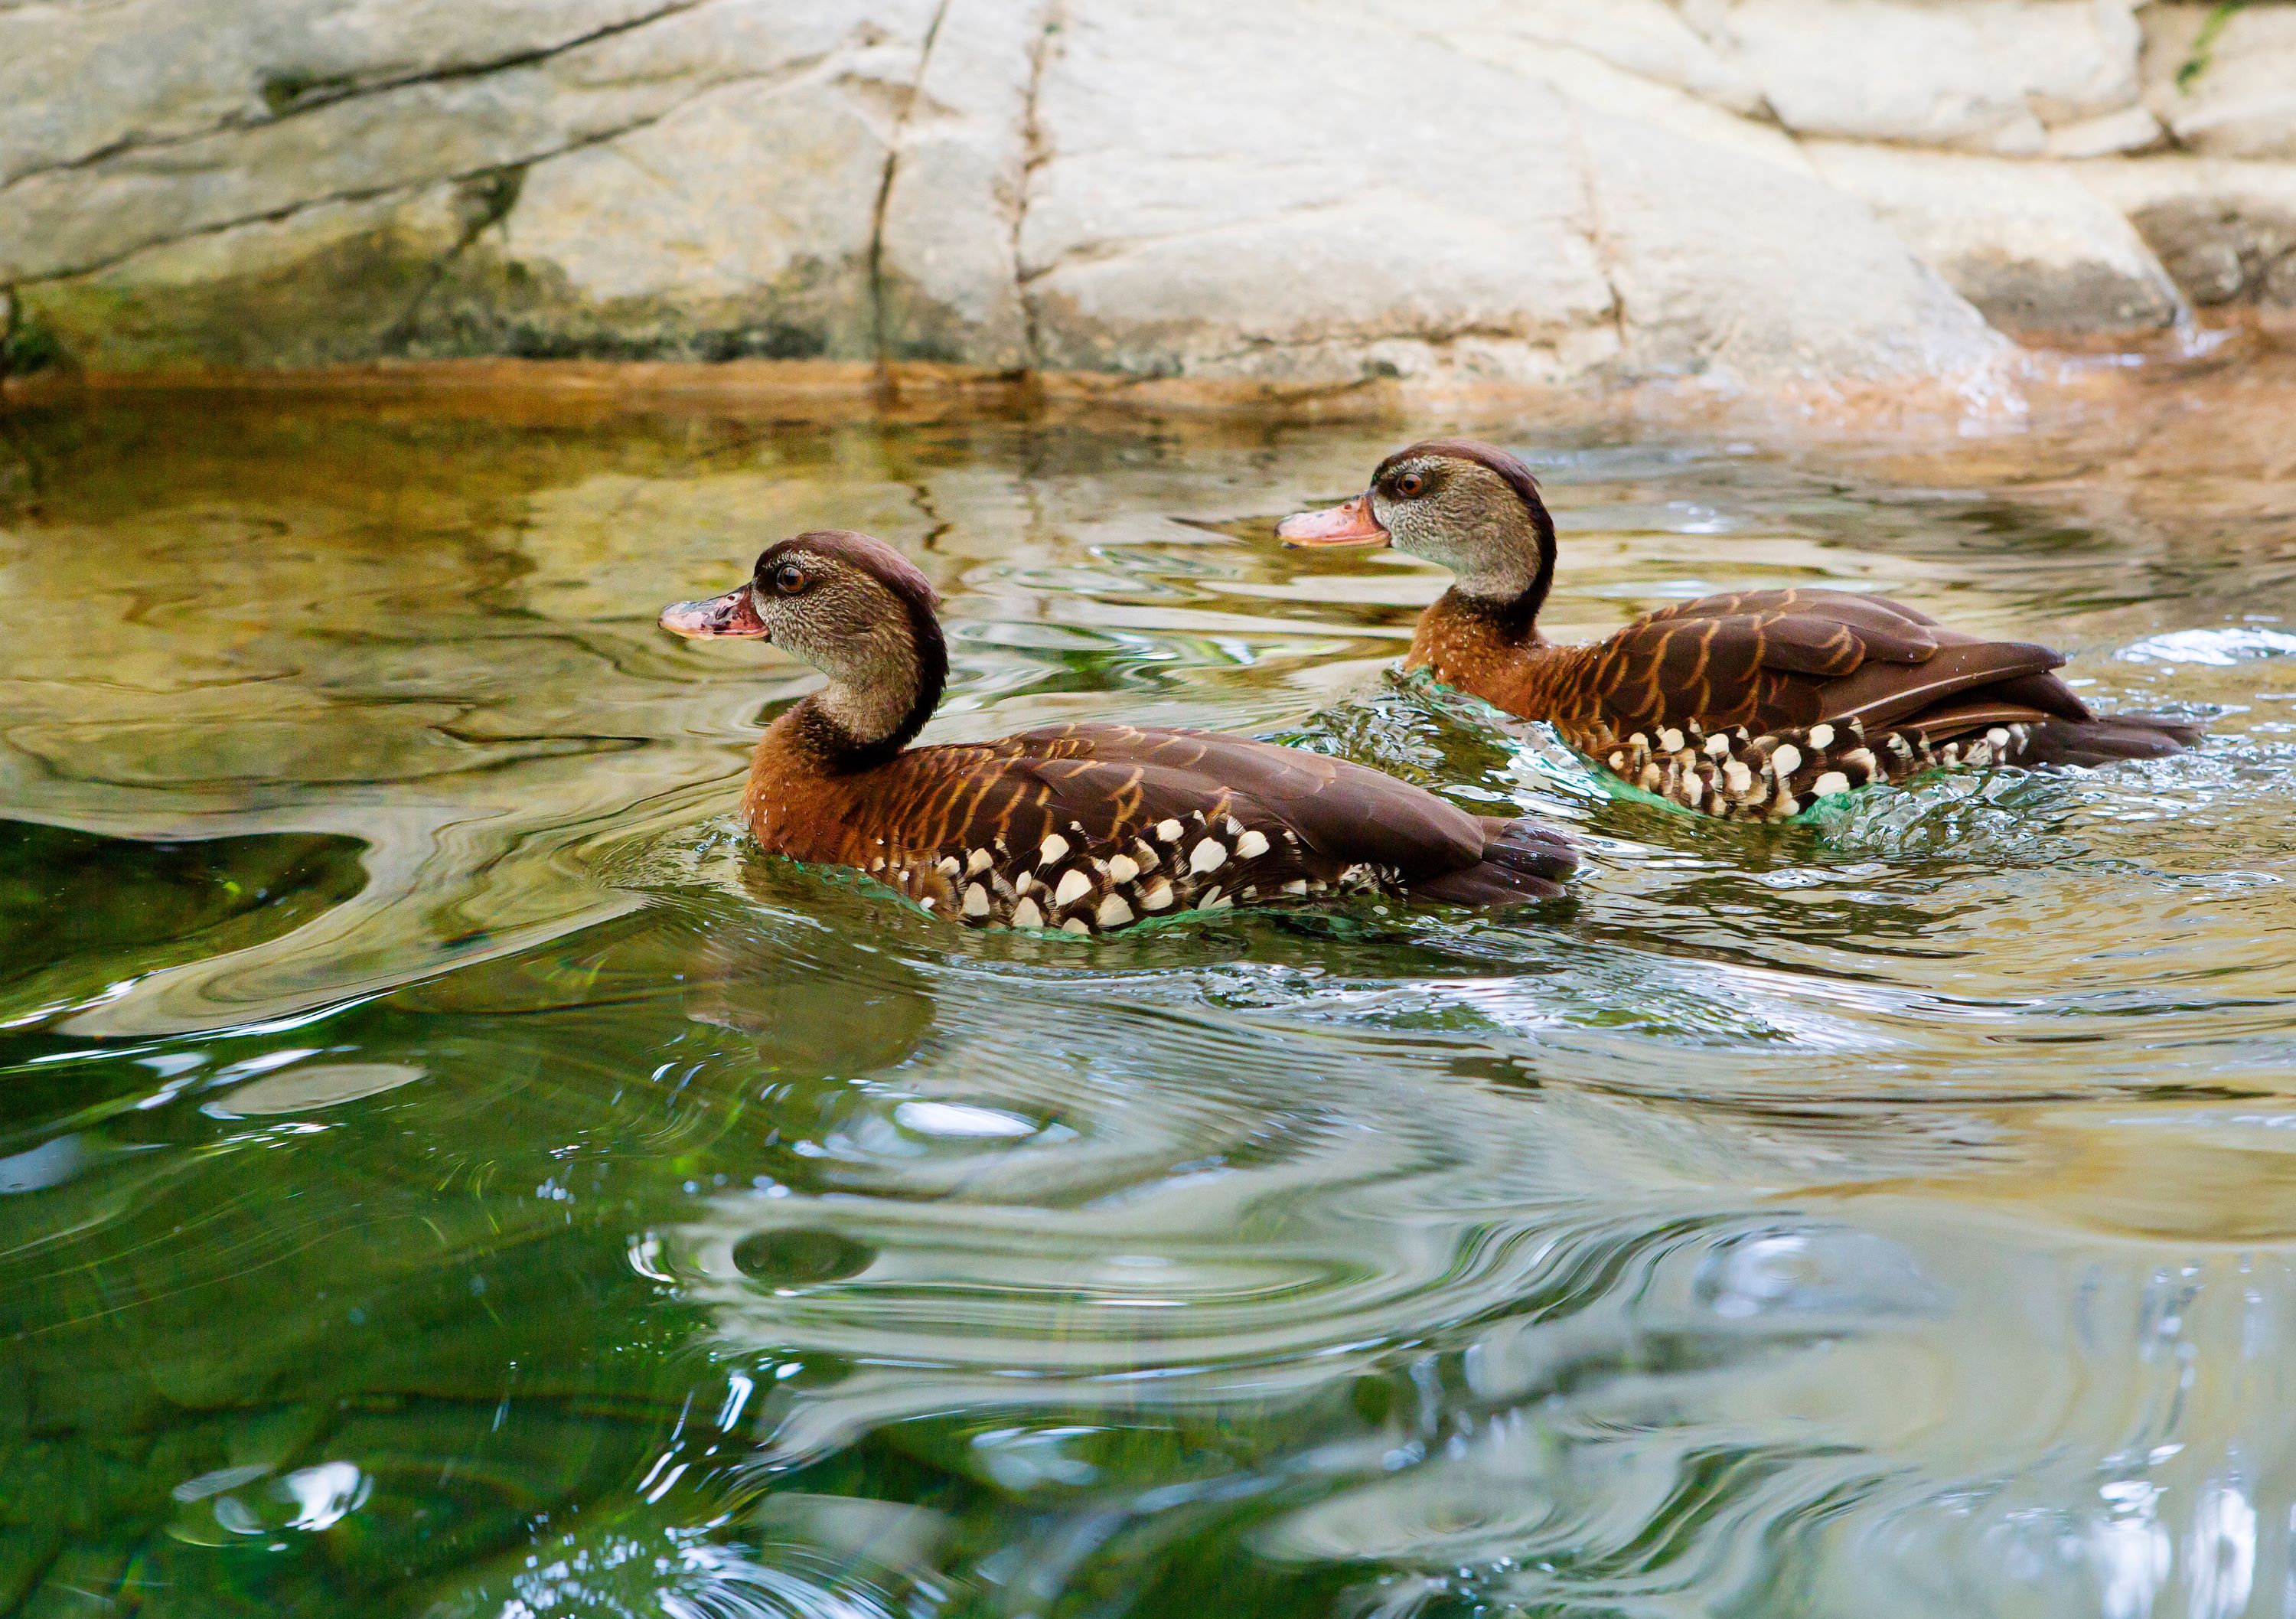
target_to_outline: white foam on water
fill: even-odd
[[[2117,656],[2123,662],[2229,666],[2258,659],[2296,654],[2296,633],[2251,626],[2174,631],[2142,640],[2121,651]]]

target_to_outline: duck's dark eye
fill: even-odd
[[[808,583],[808,576],[802,567],[793,563],[783,563],[775,571],[770,581],[776,593],[783,596],[792,596],[801,593]]]
[[[1396,493],[1406,498],[1416,497],[1425,490],[1426,480],[1422,473],[1415,472],[1406,472],[1396,480],[1394,487]]]

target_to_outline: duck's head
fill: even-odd
[[[779,541],[759,555],[750,580],[718,596],[673,604],[660,613],[660,627],[685,638],[766,639],[824,672],[830,684],[806,704],[815,719],[826,725],[819,741],[849,768],[890,757],[915,736],[934,711],[947,676],[947,648],[937,620],[938,596],[925,576],[893,547],[868,535],[845,530],[815,530]]]
[[[1277,526],[1285,544],[1297,547],[1390,546],[1449,569],[1460,593],[1534,614],[1551,586],[1555,550],[1554,527],[1529,467],[1515,455],[1480,440],[1428,440],[1398,451],[1381,462],[1365,493],[1334,507],[1292,515]]]

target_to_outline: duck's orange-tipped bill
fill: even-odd
[[[768,638],[768,629],[756,611],[750,586],[746,584],[717,597],[677,603],[661,611],[660,626],[671,633],[685,638]]]
[[[1390,535],[1372,513],[1368,493],[1330,508],[1295,514],[1283,520],[1277,526],[1276,534],[1287,546],[1306,547],[1385,546],[1390,542]]]

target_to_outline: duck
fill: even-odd
[[[2179,719],[2141,713],[2096,715],[2055,672],[2066,658],[2045,645],[1991,639],[1952,629],[1901,602],[1839,589],[1796,588],[1716,594],[1651,612],[1600,641],[1550,643],[1538,626],[1557,566],[1556,530],[1531,469],[1515,454],[1474,439],[1431,439],[1394,452],[1379,464],[1365,493],[1337,505],[1283,518],[1276,533],[1290,547],[1391,547],[1449,569],[1455,582],[1421,617],[1406,662],[1515,717],[1550,724],[1568,744],[1631,786],[1688,810],[1727,818],[1785,820],[1825,798],[1936,768],[2093,765],[2169,754],[2197,744],[2202,727]]]
[[[816,530],[776,541],[758,557],[750,579],[718,597],[677,603],[660,612],[660,627],[679,637],[760,639],[814,666],[828,682],[775,717],[755,747],[741,813],[758,846],[800,861],[853,868],[954,924],[1095,935],[1184,912],[1308,904],[1358,892],[1498,908],[1554,898],[1578,861],[1569,839],[1532,819],[1480,817],[1374,768],[1261,741],[1200,730],[1081,722],[1055,725],[985,743],[912,746],[942,696],[949,666],[936,591],[915,566],[885,541],[852,530]]]

